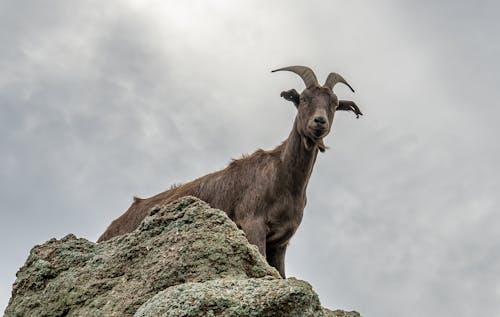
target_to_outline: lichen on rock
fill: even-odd
[[[183,316],[187,317],[204,316],[245,316],[308,317],[321,316],[322,310],[317,296],[312,290],[311,286],[305,282],[294,279],[268,279],[264,278],[258,279],[253,278],[249,279],[218,279],[200,283],[187,283],[169,288],[159,293],[140,307],[134,317],[151,317],[155,316],[172,317]]]
[[[33,248],[24,266],[18,271],[5,316],[141,316],[336,316],[321,308],[317,296],[306,282],[293,279],[281,279],[277,271],[268,264],[255,246],[249,244],[244,234],[227,216],[223,211],[211,208],[208,204],[194,197],[184,197],[172,203],[154,208],[135,231],[97,244],[70,234],[60,240],[52,239]]]

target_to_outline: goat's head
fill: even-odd
[[[336,73],[330,73],[324,85],[320,86],[314,73],[310,68],[303,66],[291,66],[274,70],[271,72],[282,71],[290,71],[299,75],[303,80],[307,88],[300,94],[294,89],[282,92],[281,96],[285,99],[294,103],[298,110],[296,121],[297,125],[296,127],[303,140],[306,149],[310,149],[315,143],[322,153],[326,148],[322,140],[330,132],[336,110],[346,110],[353,111],[358,118],[362,113],[353,101],[339,101],[333,90],[334,86],[338,83],[342,83],[348,86],[354,92],[353,88],[349,85],[343,77]]]

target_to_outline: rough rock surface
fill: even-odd
[[[318,298],[307,283],[294,279],[262,279],[245,279],[235,280],[221,279],[208,281],[204,283],[189,283],[171,287],[159,293],[140,307],[135,316],[139,317],[154,316],[258,316],[291,316],[302,317],[323,315]]]
[[[32,249],[24,266],[18,271],[12,295],[4,316],[139,316],[143,317],[168,316],[317,316],[353,317],[360,316],[356,312],[330,311],[321,307],[318,298],[308,283],[291,278],[281,279],[277,271],[268,265],[255,246],[249,244],[243,232],[222,212],[193,197],[184,197],[170,204],[154,208],[149,215],[134,232],[97,244],[70,234],[59,240],[53,239]]]
[[[338,310],[332,311],[328,309],[324,308],[323,307],[324,316],[327,317],[361,317],[361,316],[358,312],[354,311],[348,311]]]

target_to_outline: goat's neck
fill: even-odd
[[[294,194],[304,195],[318,152],[318,146],[314,144],[310,147],[306,147],[306,143],[297,128],[297,123],[295,120],[294,126],[288,138],[282,145],[281,160],[283,164],[281,165],[280,172],[284,185]]]

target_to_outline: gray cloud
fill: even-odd
[[[295,109],[279,99],[280,90],[303,87],[298,79],[290,75],[268,73],[272,68],[289,64],[310,64],[322,79],[330,70],[342,73],[358,92],[354,96],[342,87],[336,88],[340,98],[356,100],[366,114],[360,121],[345,113],[337,114],[334,130],[327,142],[332,148],[319,157],[308,191],[309,201],[302,226],[292,241],[287,260],[289,274],[309,280],[326,306],[361,310],[364,315],[381,316],[440,314],[445,316],[496,315],[500,310],[500,239],[496,224],[500,221],[498,213],[499,174],[495,168],[500,156],[494,137],[500,132],[496,123],[499,75],[496,3],[434,2],[403,3],[387,1],[370,4],[355,2],[202,2],[78,2],[60,1],[49,6],[34,1],[3,1],[0,5],[0,69],[0,175],[1,247],[4,255],[1,270],[0,306],[5,306],[16,269],[21,266],[31,245],[71,232],[95,240],[111,220],[127,208],[133,195],[147,196],[184,181],[225,166],[229,159],[259,148],[272,148],[288,135]]]

